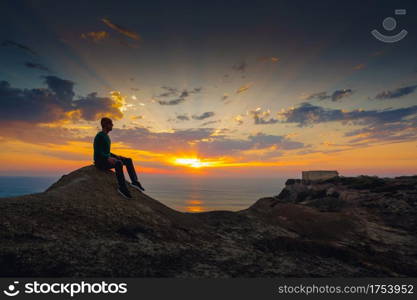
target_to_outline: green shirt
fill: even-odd
[[[101,131],[99,132],[98,132],[94,139],[94,160],[95,162],[100,161],[107,160],[111,155],[110,151],[111,143],[110,137],[105,132]]]

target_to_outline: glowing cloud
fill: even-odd
[[[141,39],[141,37],[137,33],[133,31],[116,24],[110,21],[111,20],[107,18],[103,18],[102,21],[103,22],[108,26],[114,30],[126,36],[135,40],[140,41]]]

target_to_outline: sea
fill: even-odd
[[[187,212],[200,212],[216,210],[226,210],[237,211],[247,208],[263,197],[277,196],[285,185],[286,178],[214,178],[194,177],[190,178],[170,177],[147,177],[142,174],[141,183],[146,189],[145,193],[151,197],[176,210]],[[11,197],[42,192],[59,179],[59,177],[20,177],[0,176],[0,198],[5,197]]]

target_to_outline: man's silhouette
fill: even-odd
[[[110,152],[111,145],[111,141],[108,133],[112,130],[113,126],[112,120],[109,118],[102,118],[101,123],[102,131],[98,132],[94,140],[94,162],[97,167],[104,170],[115,168],[117,178],[119,187],[118,188],[118,192],[123,196],[127,198],[131,198],[131,194],[127,188],[126,183],[124,176],[123,169],[123,165],[125,165],[127,169],[131,181],[130,185],[136,189],[144,191],[144,189],[138,180],[137,177],[132,160],[131,158],[116,155]]]

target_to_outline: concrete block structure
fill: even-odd
[[[319,180],[324,180],[336,177],[338,177],[338,172],[336,171],[320,170],[316,170],[318,171],[302,171],[302,180],[312,181]]]

